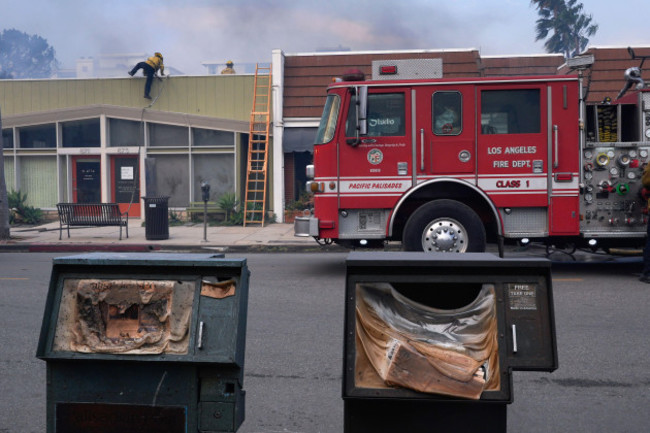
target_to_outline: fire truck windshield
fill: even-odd
[[[340,98],[338,95],[330,94],[327,98],[324,108],[319,127],[317,132],[315,144],[322,144],[327,143],[333,139],[339,114],[340,104]]]

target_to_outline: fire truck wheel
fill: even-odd
[[[479,217],[471,208],[464,204],[453,200],[442,199],[429,202],[417,209],[408,220],[404,229],[403,240],[403,248],[407,251],[444,252],[462,253],[467,252],[484,252],[486,245],[486,236],[484,227]]]

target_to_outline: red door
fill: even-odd
[[[579,136],[578,123],[579,104],[578,99],[579,93],[577,80],[550,83],[549,88],[549,94],[551,110],[551,159],[550,163],[551,173],[549,181],[551,186],[550,205],[550,235],[577,235],[579,231]]]
[[[129,213],[129,217],[140,217],[140,189],[138,156],[111,156],[111,201],[119,204],[120,211]]]
[[[355,130],[351,127],[345,132],[346,140],[339,141],[339,196],[341,209],[376,208],[391,208],[399,197],[412,185],[414,157],[412,143],[412,129],[410,112],[411,102],[411,90],[407,88],[385,90],[380,88],[370,88],[368,94],[368,134],[361,137],[360,143],[353,145],[348,143],[355,138]],[[354,104],[349,105],[347,125],[354,125],[353,116]]]
[[[421,88],[417,90],[417,110],[418,126],[416,130],[417,168],[418,177],[434,175],[455,175],[472,178],[475,170],[476,159],[475,155],[474,86],[464,85],[429,88]]]

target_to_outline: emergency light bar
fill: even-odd
[[[416,79],[437,79],[443,77],[443,66],[442,59],[438,58],[430,59],[394,59],[372,60],[372,80]]]

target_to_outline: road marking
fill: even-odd
[[[14,277],[0,277],[0,280],[27,280],[30,278]]]

